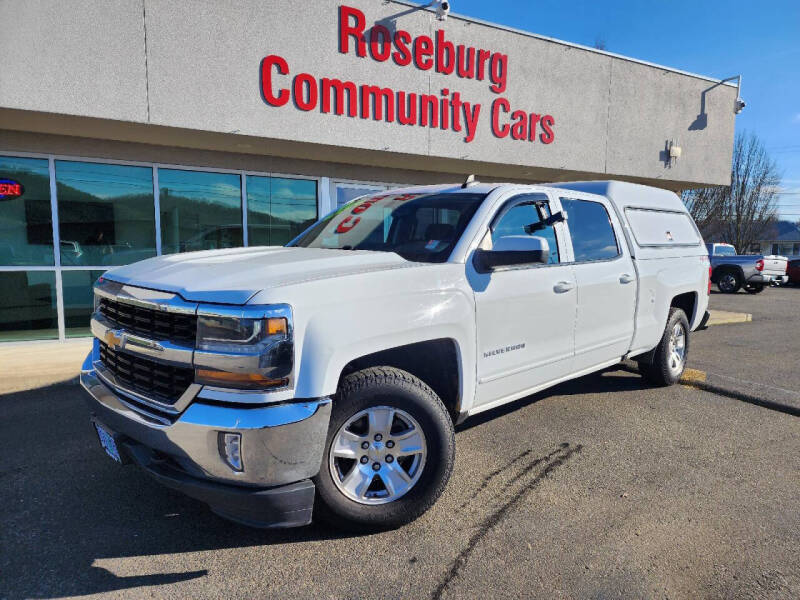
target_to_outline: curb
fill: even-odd
[[[710,316],[706,326],[710,326],[751,322],[752,322],[752,314],[718,310],[709,310]]]

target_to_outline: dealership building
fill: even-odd
[[[729,183],[738,89],[735,84],[453,14],[441,21],[435,9],[407,2],[374,0],[332,2],[173,0],[7,0],[1,3],[0,70],[0,342],[87,336],[92,284],[105,270],[156,255],[236,246],[285,244],[315,220],[358,195],[410,183],[460,182],[471,172],[484,181],[538,182],[616,178],[675,190]]]

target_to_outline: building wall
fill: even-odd
[[[377,25],[433,36],[439,28],[451,42],[502,53],[508,56],[507,89],[498,94],[489,89],[489,82],[466,79],[338,51],[338,1],[299,3],[286,0],[233,2],[149,0],[92,1],[8,0],[0,5],[0,21],[13,24],[0,39],[0,54],[7,58],[0,74],[0,128],[140,142],[149,139],[163,145],[243,151],[248,153],[427,171],[470,172],[526,180],[554,180],[604,176],[654,183],[673,188],[729,183],[736,88],[612,55],[452,16],[442,23],[429,12],[399,2],[345,1],[365,14],[367,26]],[[274,53],[286,59],[290,73],[275,80],[286,87],[299,72],[386,87],[396,91],[439,94],[445,88],[482,107],[474,140],[466,143],[463,132],[327,114],[318,109],[303,112],[292,102],[276,108],[263,100],[260,87],[261,59]],[[512,109],[554,117],[554,141],[549,144],[496,138],[490,128],[490,106],[502,96]],[[671,166],[664,156],[668,139],[683,147],[683,157]]]

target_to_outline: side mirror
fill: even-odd
[[[498,239],[494,244],[492,250],[477,249],[474,254],[474,264],[477,271],[481,273],[488,273],[501,267],[540,264],[547,264],[549,259],[549,244],[545,238],[534,236],[518,235],[514,236],[505,236]]]

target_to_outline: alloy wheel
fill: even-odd
[[[361,504],[376,505],[392,502],[408,493],[418,481],[424,468],[427,454],[427,446],[425,436],[418,422],[407,412],[397,408],[386,406],[376,406],[361,411],[352,417],[338,430],[331,443],[329,454],[329,468],[334,483],[340,492],[350,499]]]
[[[672,330],[670,335],[668,357],[668,364],[670,371],[674,374],[680,373],[683,369],[686,357],[686,333],[681,323],[676,323]]]
[[[732,274],[729,273],[724,275],[720,278],[719,285],[722,290],[726,292],[729,292],[735,289],[736,285],[736,277]]]

